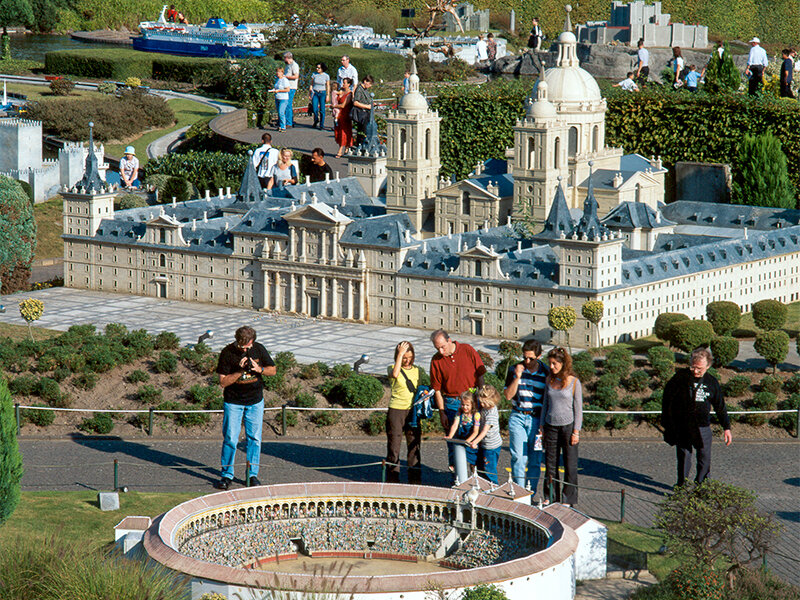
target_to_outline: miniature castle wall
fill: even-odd
[[[0,174],[29,183],[33,191],[35,203],[42,202],[58,193],[64,185],[71,189],[83,176],[88,149],[83,143],[67,142],[58,154],[58,159],[43,159],[42,130],[42,122],[12,118],[0,119]],[[109,165],[103,162],[104,148],[101,143],[94,146],[102,177],[104,178]]]
[[[461,21],[464,31],[489,31],[489,25],[490,11],[487,9],[477,11],[471,3],[465,2],[458,5],[455,10]],[[455,19],[450,13],[445,13],[443,19],[444,21],[445,31],[450,32],[460,31]]]

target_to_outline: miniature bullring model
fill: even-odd
[[[281,590],[308,593],[342,593],[358,600],[396,599],[423,600],[431,589],[453,591],[491,582],[503,588],[511,600],[543,598],[550,600],[573,599],[575,587],[575,554],[579,541],[576,532],[554,515],[521,502],[500,488],[488,494],[482,484],[466,490],[379,483],[316,483],[264,486],[217,493],[187,501],[155,519],[143,538],[147,555],[170,569],[190,576],[193,599],[207,592],[219,592],[231,598],[257,598],[260,591]],[[278,566],[298,559],[313,560],[335,558],[341,569],[305,568],[299,572],[284,572]],[[347,568],[348,560],[363,563],[376,560],[375,569],[362,576]],[[432,573],[407,568],[411,562],[430,565]],[[387,570],[386,560],[397,561]]]

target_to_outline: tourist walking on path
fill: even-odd
[[[535,340],[528,340],[522,346],[522,361],[508,371],[504,392],[506,399],[512,402],[512,410],[508,423],[511,460],[511,470],[513,481],[524,488],[528,482],[535,496],[539,481],[542,443],[540,434],[541,414],[548,370],[540,360],[542,352],[541,344]],[[540,440],[537,448],[537,436]]]
[[[495,387],[488,385],[482,385],[476,395],[480,409],[480,429],[467,440],[473,450],[478,448],[478,464],[485,477],[495,484],[499,484],[497,468],[502,442],[500,431],[498,405],[500,401],[500,395]]]
[[[324,130],[325,114],[326,105],[331,103],[331,94],[330,77],[327,72],[327,66],[323,63],[317,63],[315,70],[311,77],[310,98],[314,122],[312,127]]]
[[[546,468],[543,492],[546,503],[552,497],[553,501],[572,506],[576,504],[578,497],[577,479],[578,449],[582,424],[582,414],[583,396],[581,382],[572,372],[572,358],[564,348],[556,347],[548,353],[549,374],[547,378],[542,411],[543,430]],[[558,464],[560,455],[563,455],[564,473],[564,481],[563,490],[558,475]]]
[[[298,88],[299,78],[299,65],[294,60],[291,52],[284,52],[283,59],[286,64],[285,71],[285,76],[289,83],[289,91],[288,102],[286,106],[286,127],[294,127],[293,114],[293,102]]]
[[[761,47],[759,37],[754,37],[750,40],[751,48],[748,57],[747,66],[744,73],[749,79],[748,92],[750,96],[754,95],[760,90],[763,83],[763,75],[764,71],[768,65],[768,58],[765,50]]]
[[[371,75],[366,75],[362,81],[355,90],[353,96],[352,121],[356,131],[355,144],[360,145],[366,137],[366,127],[369,121],[370,114],[373,104],[373,99],[372,95],[369,91],[373,84],[374,80]]]
[[[646,83],[649,75],[649,51],[644,46],[644,40],[639,38],[637,45],[638,48],[637,53],[637,68],[635,77],[639,86],[643,87]]]
[[[628,72],[625,79],[613,85],[612,87],[619,87],[626,91],[638,92],[639,88],[634,79],[634,72]]]
[[[710,349],[700,348],[692,352],[690,359],[690,366],[677,372],[667,383],[664,389],[662,408],[662,424],[664,428],[664,439],[668,444],[676,446],[677,464],[677,486],[683,485],[691,472],[691,457],[693,449],[697,452],[696,483],[702,483],[710,473],[712,436],[710,425],[710,414],[712,407],[724,431],[723,435],[726,446],[732,443],[730,423],[719,381],[707,371],[714,361]]]
[[[699,84],[705,72],[705,67],[702,72],[698,72],[696,65],[690,65],[685,78],[686,82],[687,89],[689,92],[696,93],[698,90]]]
[[[352,93],[352,80],[346,77],[342,81],[333,106],[337,111],[335,119],[334,137],[339,148],[336,158],[340,158],[353,143],[353,137],[351,115],[351,111],[353,102]]]
[[[337,82],[341,88],[341,86],[344,79],[348,77],[351,81],[351,89],[358,85],[358,70],[351,64],[349,56],[345,55],[341,57],[341,63],[342,63],[337,72]]]
[[[262,375],[271,376],[276,374],[276,368],[270,355],[263,345],[256,342],[256,331],[247,325],[237,329],[235,333],[235,342],[228,345],[221,351],[216,371],[219,375],[220,385],[223,389],[223,442],[221,454],[221,479],[216,485],[217,489],[228,490],[234,476],[234,459],[243,420],[244,420],[246,441],[246,454],[249,465],[246,481],[249,486],[261,485],[258,478],[261,448],[261,439],[264,407]]]
[[[435,393],[434,399],[439,412],[440,421],[444,431],[449,431],[452,423],[460,408],[460,396],[465,391],[483,386],[486,368],[476,350],[468,344],[455,342],[444,329],[438,329],[432,333],[430,339],[437,352],[432,358],[430,367],[431,387]],[[453,468],[453,449],[448,443],[448,465]]]
[[[676,46],[672,48],[673,52],[672,67],[675,75],[673,83],[675,88],[683,86],[682,76],[685,68],[685,62],[682,56],[682,51],[680,47]]]
[[[292,150],[288,148],[283,148],[280,152],[280,158],[276,164],[272,167],[270,171],[267,185],[267,189],[279,188],[289,185],[293,185],[298,183],[298,175],[297,168],[293,163],[292,156],[293,158]]]
[[[284,75],[284,68],[279,66],[276,70],[276,80],[272,90],[269,91],[275,94],[276,110],[279,122],[278,131],[283,132],[286,128],[286,106],[288,102],[290,89],[288,80]]]
[[[792,85],[794,66],[793,61],[791,57],[792,51],[788,49],[784,49],[782,52],[782,62],[779,76],[780,78],[780,97],[790,98],[794,98],[792,90]]]
[[[479,33],[475,48],[476,52],[476,62],[482,62],[488,60],[488,48],[487,43],[484,39],[483,35]]]
[[[262,189],[266,189],[268,185],[269,175],[273,166],[278,162],[280,154],[278,150],[272,147],[271,142],[272,137],[270,133],[266,132],[262,136],[262,145],[255,150],[252,158],[256,171],[257,176],[261,185]]]
[[[412,484],[421,484],[421,427],[419,423],[414,428],[409,423],[412,417],[412,404],[420,382],[420,369],[414,365],[415,353],[412,343],[403,340],[395,347],[395,364],[388,368],[390,386],[392,395],[389,405],[386,421],[387,447],[387,482],[398,483],[400,479],[399,459],[403,435],[406,439],[407,449],[408,482]]]

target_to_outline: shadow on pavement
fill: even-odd
[[[656,480],[646,474],[595,460],[579,458],[580,475],[600,478],[608,482],[621,484],[629,488],[660,495],[672,490],[672,486]]]

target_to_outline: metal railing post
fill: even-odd
[[[154,419],[154,407],[150,407],[149,409],[148,422],[148,428],[147,432],[148,436],[152,436],[153,427]]]
[[[114,470],[114,484],[113,488],[116,492],[119,488],[119,466],[118,459],[114,459],[114,464],[113,462]]]
[[[625,489],[620,489],[620,523],[624,523],[625,521],[626,498]]]
[[[796,438],[800,438],[800,408],[798,408],[796,414],[796,421],[795,436]]]
[[[287,406],[285,403],[281,408],[281,434],[282,436],[286,436],[287,423],[286,422],[286,412]]]
[[[21,416],[20,405],[19,403],[15,403],[15,415],[17,430],[17,435],[19,435],[21,431]]]

